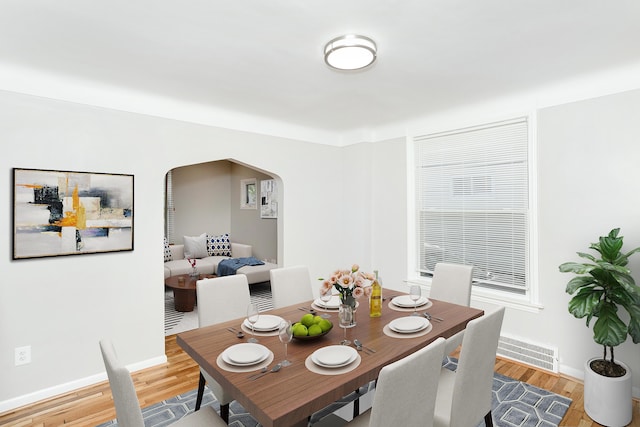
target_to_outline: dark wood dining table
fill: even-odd
[[[361,304],[356,313],[356,326],[347,330],[347,337],[351,340],[358,338],[364,346],[372,349],[376,352],[360,351],[361,362],[354,370],[337,375],[324,375],[312,372],[305,365],[305,359],[316,350],[326,346],[339,344],[343,337],[343,329],[339,328],[337,311],[330,315],[334,328],[327,334],[314,340],[293,340],[288,346],[288,359],[293,364],[275,373],[269,373],[256,380],[249,379],[250,372],[231,372],[218,366],[216,360],[223,351],[233,345],[247,340],[247,334],[241,340],[227,328],[240,329],[244,318],[234,320],[177,334],[177,343],[254,417],[265,427],[278,427],[305,426],[310,415],[345,396],[376,378],[383,367],[406,356],[427,345],[439,337],[449,337],[464,329],[469,321],[483,315],[482,310],[436,300],[432,300],[428,312],[443,321],[431,320],[432,329],[427,335],[413,338],[396,338],[384,333],[382,328],[396,318],[412,315],[409,311],[397,311],[388,307],[390,299],[403,293],[385,289],[382,316],[375,318],[369,317],[367,304]],[[265,312],[294,322],[299,321],[304,313],[301,308],[310,309],[312,301]],[[277,336],[258,336],[259,342],[275,354],[271,366],[284,359],[284,346]]]

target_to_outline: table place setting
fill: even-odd
[[[317,310],[322,311],[338,311],[340,304],[340,297],[337,295],[331,295],[328,299],[323,297],[317,298],[312,302],[311,307]]]
[[[346,384],[365,383],[376,375],[381,368],[402,356],[417,351],[432,339],[442,336],[448,338],[453,330],[463,330],[468,321],[483,315],[482,310],[435,300],[429,309],[420,308],[416,316],[412,316],[412,306],[405,308],[406,312],[387,309],[385,305],[394,298],[405,293],[388,290],[382,317],[370,317],[367,309],[357,311],[357,322],[350,328],[334,331],[339,325],[339,309],[314,315],[314,325],[322,314],[329,314],[333,319],[321,319],[330,322],[335,326],[324,336],[309,335],[300,340],[293,336],[294,325],[308,323],[308,316],[299,307],[310,308],[315,298],[274,309],[267,314],[285,319],[276,336],[256,336],[269,351],[266,360],[264,347],[231,348],[235,345],[245,344],[252,335],[242,326],[248,317],[258,329],[264,326],[259,322],[267,313],[259,313],[255,318],[253,310],[221,324],[180,333],[176,338],[178,345],[195,360],[206,360],[216,375],[224,383],[230,383],[234,399],[242,398],[254,409],[257,421],[261,424],[276,427],[307,424],[306,416],[315,412],[320,401],[323,407],[335,401],[336,390],[343,390]],[[314,399],[298,399],[301,383],[313,383],[309,391]],[[264,393],[265,387],[278,386],[278,393]],[[339,345],[346,332],[347,339],[352,341],[351,345]],[[424,315],[424,311],[433,312],[433,321],[429,322]],[[445,320],[438,324],[435,316],[442,316]],[[244,338],[236,338],[237,331],[244,333]],[[285,368],[287,359],[292,365]],[[418,296],[416,304],[423,302]],[[301,322],[305,315],[307,321]],[[413,319],[398,320],[409,317]]]
[[[349,372],[359,366],[361,361],[361,357],[353,347],[342,345],[330,345],[316,350],[306,358],[305,363],[306,368],[312,372],[323,375],[337,375]]]
[[[356,350],[360,351],[364,351],[366,353],[371,355],[377,352],[373,349],[369,347],[365,346],[357,339],[357,338],[353,340],[354,347],[355,345]]]
[[[432,326],[429,320],[421,316],[407,316],[405,317],[401,317],[393,320],[383,327],[383,333],[389,337],[398,338],[412,338],[424,336],[432,330]]]
[[[277,336],[280,323],[284,320],[282,317],[274,315],[260,313],[256,322],[252,325],[249,319],[245,318],[241,325],[241,329],[246,333],[251,334],[253,329],[253,334],[257,336]]]
[[[317,311],[326,312],[338,312],[341,302],[340,295],[331,295],[330,299],[325,300],[321,297],[322,298],[317,298],[311,303],[311,308]],[[356,302],[356,309],[359,305],[359,302]]]
[[[224,350],[218,357],[216,361],[218,366],[222,369],[232,372],[249,372],[258,370],[269,365],[274,360],[274,356],[273,352],[263,345],[255,343],[240,343],[231,346]]]
[[[413,312],[414,308],[421,309],[426,309],[430,308],[433,304],[428,298],[421,296],[414,302],[410,295],[401,295],[393,297],[389,302],[388,307],[393,310],[404,312]]]

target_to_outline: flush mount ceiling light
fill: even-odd
[[[341,70],[356,70],[364,68],[372,64],[376,60],[377,48],[375,42],[371,39],[365,36],[349,34],[335,38],[325,45],[324,55],[325,61],[330,67]]]

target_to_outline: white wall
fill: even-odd
[[[252,245],[252,255],[259,259],[277,260],[277,219],[271,218],[261,218],[260,201],[260,185],[262,180],[273,179],[274,177],[240,164],[232,163],[231,168],[230,205],[231,235],[232,241],[239,242]],[[255,178],[258,191],[257,209],[240,209],[241,191],[241,180]]]
[[[313,263],[313,275],[335,268],[340,258],[334,250],[336,241],[326,237],[343,235],[344,226],[327,207],[335,203],[337,194],[342,197],[341,175],[335,161],[339,148],[203,126],[0,91],[0,137],[6,150],[0,161],[1,202],[0,223],[5,226],[6,244],[0,246],[0,271],[4,272],[0,302],[0,411],[105,378],[97,341],[103,337],[112,337],[124,362],[139,367],[164,361],[162,243],[164,224],[164,178],[167,171],[175,167],[223,159],[239,159],[260,169],[278,172],[287,193],[278,222],[280,260],[289,265]],[[135,174],[135,248],[133,252],[11,261],[11,232],[12,202],[11,171],[13,167]],[[14,348],[27,345],[32,347],[32,364],[14,367]],[[290,159],[313,158],[313,162],[303,165]]]
[[[402,137],[372,144],[368,143],[355,145],[345,148],[347,162],[356,171],[349,174],[350,180],[345,183],[346,192],[344,214],[349,217],[349,238],[359,239],[353,253],[344,259],[346,263],[359,262],[366,271],[378,270],[384,287],[406,291],[405,281],[409,274],[407,264],[408,256],[408,247],[407,234],[408,230],[407,181],[407,147],[406,138]]]
[[[540,110],[538,118],[539,164],[538,172],[539,200],[539,278],[545,309],[538,319],[530,316],[509,315],[509,329],[537,340],[551,340],[559,346],[562,369],[568,373],[581,374],[583,362],[588,358],[602,355],[602,347],[593,342],[591,329],[585,328],[585,319],[576,319],[567,312],[569,297],[563,290],[573,275],[558,272],[558,266],[565,261],[580,261],[577,251],[594,253],[587,247],[615,227],[620,227],[626,250],[640,246],[640,143],[640,90],[637,90]],[[634,345],[629,337],[628,341],[615,349],[615,356],[629,365],[633,373],[634,395],[640,398],[640,345]],[[640,284],[640,254],[634,254],[629,264],[637,284]],[[515,328],[519,322],[524,326]]]
[[[539,110],[537,123],[538,161],[537,175],[538,203],[538,268],[536,272],[542,309],[539,313],[507,308],[502,333],[531,342],[558,347],[561,373],[582,379],[584,360],[602,354],[602,347],[593,342],[591,329],[586,328],[584,319],[576,319],[568,313],[567,305],[570,298],[565,292],[565,286],[572,276],[558,271],[558,266],[565,261],[579,261],[576,251],[588,251],[589,244],[616,227],[621,227],[627,250],[640,246],[640,165],[640,119],[640,89]],[[404,161],[407,154],[400,139],[377,143],[372,146],[357,146],[361,153],[353,153],[353,157],[370,158],[373,172],[371,179],[373,194],[368,210],[373,216],[365,221],[371,224],[372,264],[379,268],[384,286],[407,291],[404,281],[413,274],[405,269],[410,253],[405,249],[413,243],[407,240],[407,217],[411,217],[407,210],[406,173],[412,163]],[[615,356],[629,365],[633,373],[634,396],[640,397],[640,347],[629,340],[615,349]],[[640,254],[635,254],[630,264],[636,282],[640,284]],[[452,122],[475,124],[472,117],[451,117]],[[491,108],[481,108],[475,117],[491,115]],[[491,309],[489,304],[471,301],[478,308]],[[521,104],[517,111],[530,111],[530,105]]]
[[[256,179],[259,194],[260,181],[274,178],[244,165],[225,160],[219,161],[202,163],[173,169],[172,176],[174,204],[174,238],[172,243],[181,244],[184,236],[195,236],[205,233],[213,235],[229,233],[232,241],[252,245],[252,254],[259,259],[277,259],[277,221],[273,219],[261,219],[259,205],[254,209],[240,209],[241,180],[249,178]]]
[[[163,231],[164,177],[169,168],[231,158],[277,175],[282,181],[282,201],[278,221],[278,260],[283,265],[308,264],[312,277],[320,277],[337,268],[357,262],[367,269],[379,269],[385,286],[404,290],[403,280],[407,279],[408,239],[407,155],[403,134],[382,142],[340,148],[215,128],[27,96],[0,92],[0,136],[8,153],[0,159],[3,210],[0,222],[11,235],[11,167],[126,173],[135,174],[135,248],[134,252],[12,261],[10,239],[0,249],[0,269],[4,274],[0,304],[0,410],[98,379],[103,371],[97,341],[105,335],[113,338],[125,363],[142,365],[156,363],[163,359],[162,242]],[[543,310],[538,314],[508,309],[503,331],[529,340],[559,346],[563,371],[580,377],[584,359],[600,352],[582,321],[573,318],[567,313],[564,286],[569,277],[559,273],[556,267],[614,226],[621,226],[628,247],[640,246],[640,209],[635,199],[639,181],[640,131],[635,119],[640,108],[640,90],[540,110],[538,127],[539,253],[538,279]],[[615,354],[640,373],[639,346],[626,343]],[[13,363],[14,347],[32,345],[33,363],[15,368]],[[639,280],[640,259],[630,264]],[[640,387],[640,375],[634,375],[635,394]],[[613,204],[599,203],[614,198]]]
[[[201,163],[173,169],[172,176],[174,204],[175,208],[174,215],[174,243],[179,244],[184,243],[183,236],[197,236],[203,233],[216,235],[230,232],[231,228],[230,210],[231,182],[231,164],[226,161]]]
[[[99,337],[108,336],[115,338],[125,362],[153,363],[163,360],[161,293],[156,291],[163,277],[155,248],[162,239],[162,198],[153,195],[162,193],[164,170],[158,162],[163,150],[153,142],[164,138],[156,120],[144,117],[137,121],[127,120],[127,114],[0,92],[0,109],[3,119],[0,125],[0,137],[6,150],[1,159],[2,205],[6,207],[0,211],[0,221],[5,227],[6,244],[0,246],[0,270],[4,274],[0,304],[0,369],[3,379],[0,385],[0,402],[64,384],[71,386],[102,371],[97,346]],[[131,252],[11,261],[11,233],[12,202],[11,167],[122,173],[135,174],[135,250]],[[14,347],[28,345],[32,347],[32,364],[14,367]]]

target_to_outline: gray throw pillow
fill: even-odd
[[[207,245],[207,236],[205,232],[199,236],[183,236],[184,242],[184,250],[186,258],[203,258],[208,256]]]

